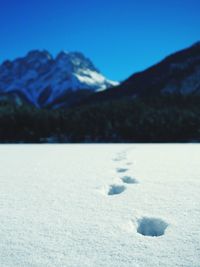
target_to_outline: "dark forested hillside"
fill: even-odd
[[[50,110],[44,109],[37,109],[28,105],[14,106],[9,102],[1,102],[0,111],[0,141],[3,142],[191,142],[200,140],[200,97],[188,96],[164,96],[160,97],[148,98],[142,100],[136,99],[132,100],[126,99],[78,107],[71,109]]]

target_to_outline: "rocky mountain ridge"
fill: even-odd
[[[118,84],[105,78],[89,59],[85,57],[82,53],[76,52],[61,52],[54,59],[48,51],[42,51],[36,50],[28,53],[25,57],[19,58],[13,61],[5,61],[0,67],[0,95],[4,97],[8,95],[13,98],[21,98],[37,107],[43,107],[51,105],[59,99],[60,99],[58,106],[64,104],[61,99],[67,95],[84,89],[92,92],[101,91]]]

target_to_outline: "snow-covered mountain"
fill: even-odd
[[[81,53],[75,52],[60,52],[55,59],[49,52],[36,50],[28,53],[25,57],[17,59],[13,61],[5,61],[0,67],[0,92],[1,96],[10,95],[24,99],[38,107],[50,105],[58,99],[60,99],[70,92],[76,92],[83,89],[89,90],[93,92],[104,90],[113,86],[118,85],[118,83],[107,79],[100,73],[90,60]]]

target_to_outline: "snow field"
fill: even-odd
[[[1,146],[0,155],[1,164],[0,181],[0,266],[5,267],[17,266],[84,267],[106,267],[115,266],[119,267],[146,266],[150,267],[163,266],[199,267],[200,255],[200,170],[199,162],[200,146],[191,144],[177,145],[125,145],[21,145]]]

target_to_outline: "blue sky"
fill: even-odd
[[[13,59],[20,56],[24,56],[27,52],[33,49],[46,49],[54,55],[61,50],[74,51],[78,51],[82,52],[94,62],[94,63],[108,78],[116,80],[123,80],[136,71],[142,70],[160,60],[170,53],[189,46],[200,39],[200,15],[199,17],[200,4],[200,0],[136,0],[72,0],[0,0],[0,62],[6,59]]]

